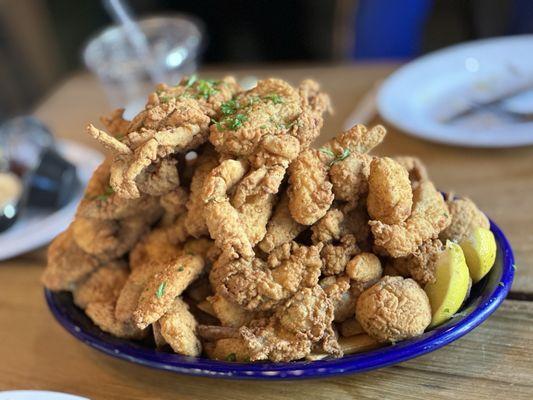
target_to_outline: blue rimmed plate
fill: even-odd
[[[425,333],[420,337],[375,350],[343,357],[338,359],[284,363],[233,363],[193,357],[189,357],[157,351],[148,344],[120,339],[103,332],[90,321],[83,311],[75,306],[69,293],[63,292],[55,293],[45,289],[45,294],[48,305],[56,319],[69,333],[89,346],[115,357],[154,368],[192,375],[242,379],[291,379],[314,378],[362,372],[395,364],[433,351],[461,337],[476,327],[491,315],[504,300],[512,284],[514,276],[514,259],[511,246],[503,233],[495,223],[491,222],[491,229],[497,241],[497,258],[494,266],[488,275],[472,288],[471,294],[461,313],[439,327]]]

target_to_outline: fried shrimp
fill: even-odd
[[[369,214],[374,220],[378,220],[385,224],[391,225],[398,224],[406,220],[411,213],[413,195],[408,173],[401,165],[392,159],[387,157],[379,158],[373,160],[370,167],[370,174],[368,180],[368,191],[367,206]]]
[[[425,241],[433,238],[437,238],[440,232],[444,230],[451,223],[451,219],[448,209],[442,195],[437,191],[431,182],[427,181],[421,183],[414,191],[412,212],[405,222],[395,225],[389,225],[385,224],[380,221],[369,221],[375,241],[375,245],[381,250],[393,257],[404,257],[415,252],[418,247]]]
[[[288,190],[289,200],[289,210],[296,221],[304,225],[311,225],[324,216],[334,200],[333,187],[328,175],[330,167],[337,162],[344,160],[354,153],[366,153],[379,144],[383,139],[386,133],[384,128],[378,125],[370,130],[361,125],[357,125],[331,140],[318,150],[310,149],[301,153],[295,161],[291,164]]]

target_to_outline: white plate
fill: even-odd
[[[7,259],[37,248],[46,244],[69,225],[74,215],[77,206],[82,196],[85,187],[94,170],[103,160],[102,154],[76,142],[64,140],[58,140],[59,150],[64,157],[76,166],[78,177],[81,183],[80,187],[69,203],[62,208],[51,213],[37,210],[24,210],[13,226],[0,234],[0,260]]]
[[[379,112],[384,119],[408,134],[436,142],[473,147],[509,147],[533,144],[533,122],[522,122],[503,114],[499,115],[489,112],[462,119],[452,123],[443,122],[446,116],[453,115],[470,103],[487,101],[513,88],[520,87],[533,82],[533,34],[482,40],[458,45],[426,55],[404,66],[391,75],[383,84],[378,94],[377,104]]]
[[[0,392],[0,400],[89,400],[86,398],[57,392],[45,391],[23,390],[18,390],[16,391],[10,391]]]

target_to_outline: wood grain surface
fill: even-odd
[[[491,399],[503,396],[514,400],[533,398],[533,301],[533,187],[533,147],[508,150],[478,150],[438,145],[412,138],[389,127],[388,137],[377,153],[384,154],[411,154],[421,157],[428,166],[431,176],[441,190],[453,190],[474,199],[486,213],[498,223],[507,234],[514,248],[518,267],[511,297],[523,300],[506,300],[500,309],[476,330],[445,348],[399,365],[360,375],[300,382],[245,382],[186,377],[150,369],[106,356],[78,342],[59,326],[47,310],[39,280],[45,262],[43,249],[0,263],[0,390],[15,389],[42,389],[62,391],[97,399],[347,399],[357,398],[386,399]],[[396,67],[389,64],[359,64],[337,66],[262,68],[238,71],[238,75],[277,76],[296,82],[307,77],[316,78],[331,95],[336,113],[327,121],[321,141],[325,140],[340,131],[344,120],[352,110],[357,100],[378,80],[383,78]],[[95,145],[83,131],[84,125],[108,110],[103,92],[94,79],[86,74],[78,74],[66,80],[36,111],[36,115],[44,120],[57,135]],[[206,75],[218,76],[233,69],[229,67],[206,71]]]

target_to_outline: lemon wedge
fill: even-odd
[[[448,241],[445,249],[437,261],[435,273],[436,279],[434,283],[428,283],[424,289],[429,299],[432,311],[432,319],[430,327],[439,325],[447,320],[451,317],[458,311],[465,299],[467,294],[470,280],[469,272],[463,252],[461,248],[458,244]]]
[[[459,243],[465,255],[467,265],[470,271],[470,275],[474,283],[480,281],[490,270],[494,264],[496,256],[496,242],[493,234],[490,230],[479,227],[473,231],[471,235]]]

